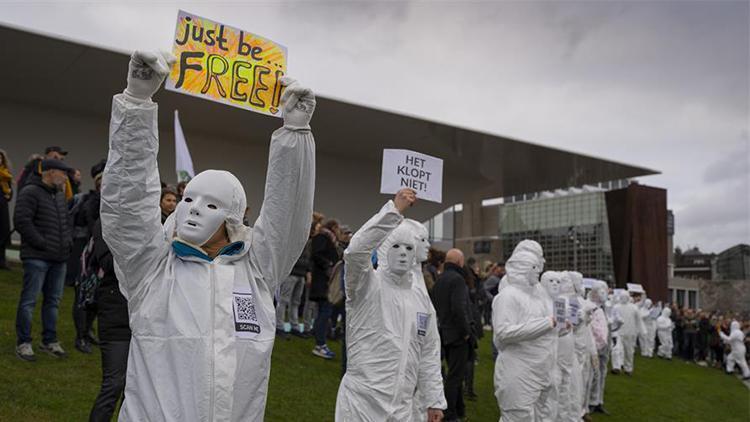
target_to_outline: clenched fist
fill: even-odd
[[[394,198],[394,202],[396,207],[401,214],[405,214],[403,213],[417,201],[416,193],[413,189],[407,188],[403,188],[397,192]]]
[[[137,51],[132,54],[129,66],[127,80],[127,87],[124,93],[129,98],[141,102],[150,100],[152,96],[159,88],[170,71],[171,66],[176,60],[174,56],[168,52],[145,52]]]

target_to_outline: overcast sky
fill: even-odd
[[[641,178],[640,183],[668,188],[668,205],[676,214],[675,246],[696,246],[714,253],[738,243],[750,243],[750,146],[748,117],[750,113],[750,9],[747,2],[688,1],[620,2],[427,2],[412,3],[254,2],[140,2],[0,1],[0,21],[122,51],[137,49],[170,49],[178,8],[260,34],[288,47],[290,73],[326,96],[419,116],[662,171],[661,175]]]

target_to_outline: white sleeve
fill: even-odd
[[[430,311],[432,315],[423,345],[421,349],[421,357],[418,372],[418,389],[421,393],[424,399],[423,405],[429,409],[447,409],[447,402],[444,395],[443,380],[441,372],[441,341],[437,326],[437,314],[431,303],[430,306]]]
[[[159,205],[161,187],[157,161],[158,143],[157,105],[151,101],[139,103],[128,100],[124,94],[117,94],[113,99],[109,138],[109,153],[102,181],[101,204],[101,220],[103,237],[112,253],[122,293],[128,299],[135,297],[147,287],[143,282],[147,275],[153,272],[155,265],[168,255],[169,244],[162,230]]]
[[[310,130],[292,130],[282,127],[274,132],[271,139],[263,202],[260,212],[253,229],[253,238],[250,251],[251,257],[260,269],[269,290],[273,292],[281,281],[290,273],[293,266],[301,254],[308,238],[312,216],[315,180],[315,140]]]
[[[347,298],[354,300],[361,289],[367,286],[365,281],[373,271],[371,258],[373,253],[394,229],[403,221],[403,217],[391,199],[382,208],[379,213],[375,215],[362,226],[353,236],[348,247],[344,252],[345,270],[345,282]]]
[[[534,339],[553,329],[551,317],[536,318],[519,321],[517,317],[519,313],[519,307],[523,306],[512,296],[516,293],[513,289],[505,288],[494,298],[492,308],[492,323],[494,334],[493,340],[496,346],[505,343],[514,343]]]

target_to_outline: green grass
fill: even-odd
[[[61,361],[39,352],[35,363],[22,362],[15,357],[15,313],[21,285],[21,271],[0,272],[0,398],[0,421],[85,421],[98,390],[100,379],[100,357],[98,351],[91,355],[83,355],[73,348],[74,329],[71,317],[72,289],[66,288],[60,312],[58,335],[69,356]],[[684,421],[750,421],[750,392],[739,380],[714,369],[704,368],[678,361],[648,360],[637,358],[634,377],[609,376],[607,380],[606,406],[613,416],[596,416],[597,421],[667,420]],[[340,370],[341,360],[325,361],[311,355],[312,341],[294,338],[288,341],[277,340],[274,350],[266,421],[332,421]],[[472,421],[497,421],[499,414],[493,393],[491,354],[489,340],[486,336],[480,346],[475,386],[479,399],[475,402],[467,402],[467,413]],[[40,337],[39,307],[38,303],[33,328],[35,349]],[[332,349],[340,355],[340,344],[331,344]]]

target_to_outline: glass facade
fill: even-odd
[[[499,209],[500,217],[500,235],[503,247],[503,254],[505,261],[509,258],[516,244],[524,239],[536,240],[543,248],[546,262],[544,270],[575,270],[581,272],[584,276],[603,280],[609,283],[613,281],[612,255],[604,191],[592,192],[574,193],[552,197],[515,202],[506,201]]]

